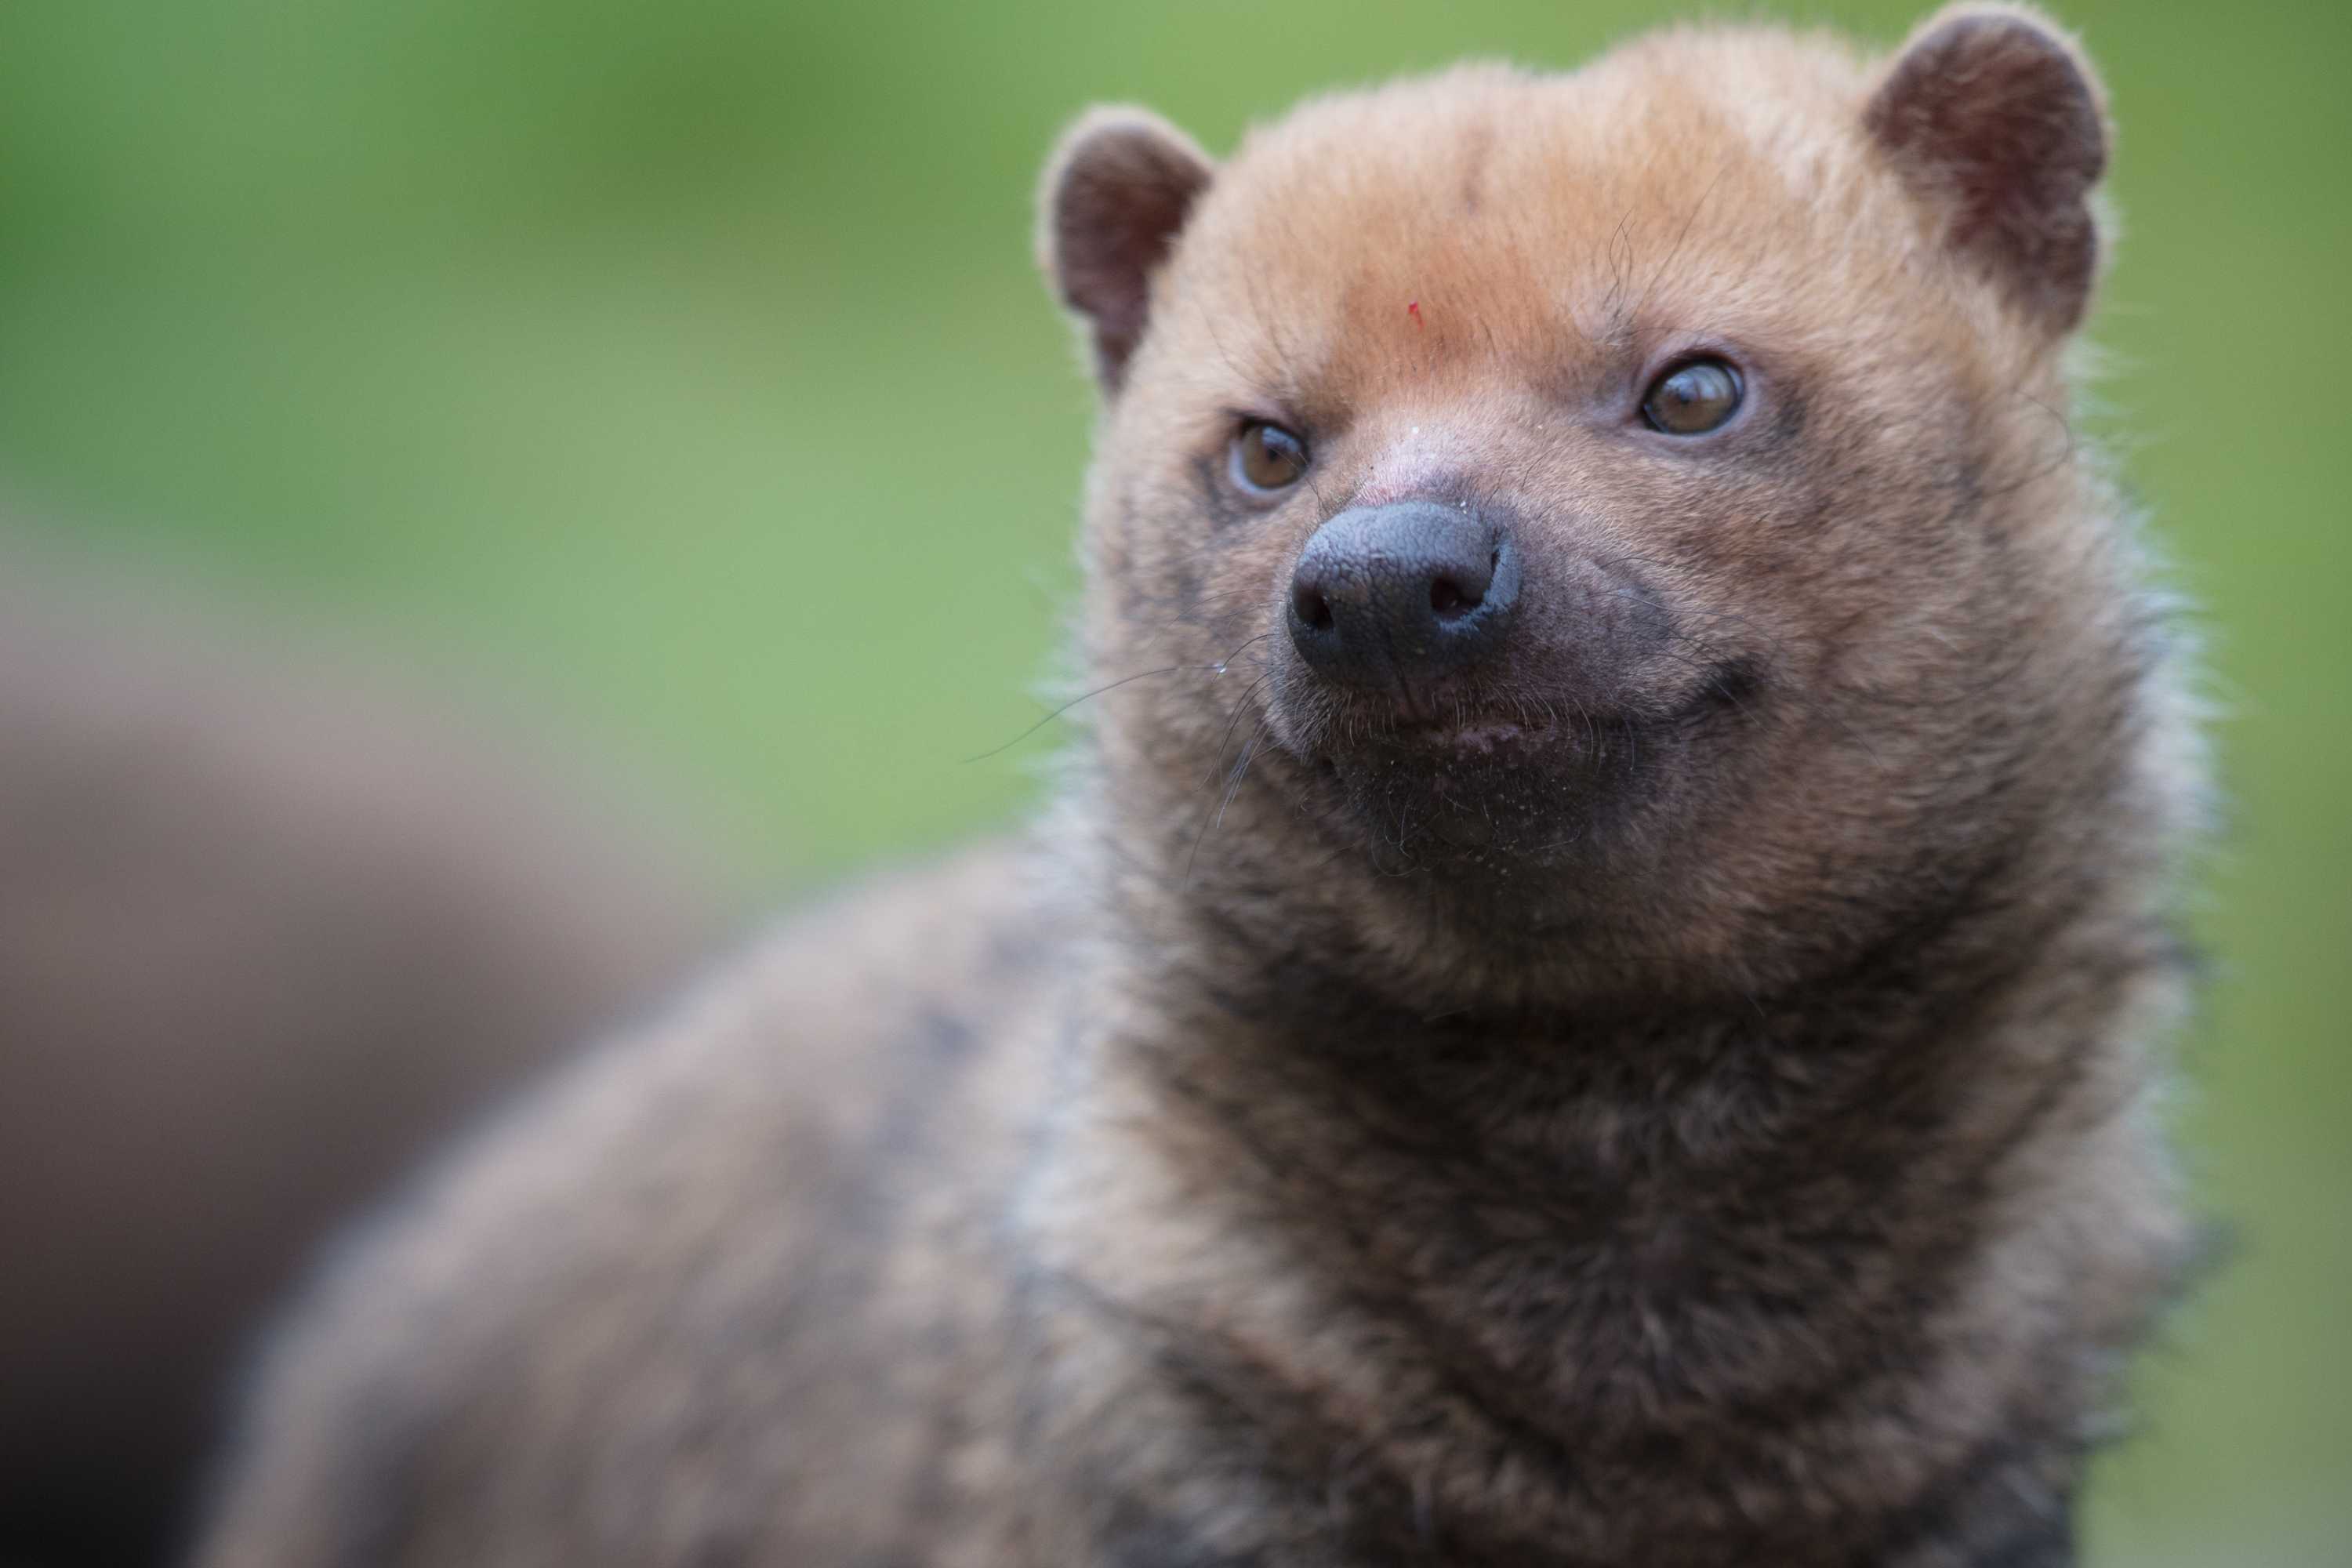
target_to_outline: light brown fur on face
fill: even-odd
[[[1034,848],[900,883],[777,942],[733,980],[428,1184],[412,1213],[331,1283],[282,1355],[205,1563],[887,1562],[1106,1564],[2050,1565],[2072,1561],[2071,1500],[2127,1349],[2190,1252],[2150,1108],[2184,982],[2169,890],[2200,791],[2195,742],[2128,522],[2066,424],[2066,337],[2087,302],[2105,108],[2073,47],[2027,12],[1977,8],[1934,20],[1891,61],[1767,28],[1665,31],[1564,77],[1481,66],[1307,104],[1219,164],[1140,111],[1102,111],[1076,127],[1045,175],[1043,249],[1106,395],[1085,535],[1095,728]],[[1699,355],[1734,366],[1743,400],[1717,429],[1670,436],[1642,413],[1663,375]]]
[[[1108,590],[1090,601],[1089,649],[1100,680],[1165,664],[1228,665],[1230,679],[1156,684],[1107,704],[1117,790],[1205,876],[1287,840],[1239,824],[1296,813],[1354,853],[1384,837],[1404,870],[1443,859],[1441,875],[1323,879],[1335,920],[1420,995],[1494,996],[1496,984],[1590,990],[1599,968],[1664,963],[1682,986],[1785,984],[1908,912],[1983,823],[1979,805],[2015,784],[2096,795],[2108,781],[2064,774],[2070,759],[2022,756],[2044,732],[2113,728],[2132,705],[2125,543],[2081,522],[2111,504],[2072,451],[2058,337],[1934,245],[1935,223],[1864,128],[1874,74],[1839,48],[1766,32],[1664,35],[1567,79],[1482,67],[1316,105],[1246,145],[1208,187],[1158,289],[1157,326],[1108,416],[1089,540]],[[1559,771],[1507,770],[1451,814],[1433,789],[1345,806],[1311,771],[1323,739],[1378,720],[1330,708],[1285,645],[1276,611],[1290,562],[1322,519],[1343,508],[1427,494],[1508,511],[1550,590],[1548,620],[1478,696],[1499,713],[1574,729],[1722,700],[1710,722],[1591,742],[1652,747],[1643,782],[1591,812],[1498,809],[1560,782]],[[1315,467],[1291,504],[1234,525],[1197,504],[1239,410],[1275,414],[1314,433]],[[1660,363],[1698,347],[1733,350],[1750,379],[1743,427],[1700,449],[1628,426],[1633,405]],[[1197,856],[1186,800],[1228,730],[1227,763],[1254,738],[1249,775]],[[1662,613],[1671,628],[1628,669],[1595,658],[1594,621]],[[1485,963],[1497,928],[1580,935],[1574,964]],[[1425,901],[1465,889],[1460,943],[1432,940]],[[1453,843],[1454,817],[1471,817],[1503,844]],[[1991,679],[1998,700],[1960,700]]]

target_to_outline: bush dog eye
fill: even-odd
[[[1237,487],[1250,495],[1267,499],[1286,489],[1305,475],[1308,460],[1306,445],[1300,437],[1280,426],[1261,419],[1246,421],[1232,442],[1230,468]]]
[[[1725,426],[1738,410],[1744,400],[1744,382],[1737,369],[1720,359],[1704,358],[1689,361],[1663,374],[1653,383],[1641,405],[1643,417],[1652,428],[1665,434],[1686,437],[1708,434]]]

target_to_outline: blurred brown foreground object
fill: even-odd
[[[658,995],[719,935],[732,908],[715,867],[595,789],[596,770],[434,702],[316,637],[231,629],[231,615],[0,538],[0,1561],[65,1567],[152,1562],[168,1550],[242,1351],[326,1231],[451,1127],[543,1060]]]

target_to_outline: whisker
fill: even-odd
[[[1153,677],[1189,672],[1220,676],[1227,672],[1245,650],[1275,635],[1271,632],[1262,632],[1241,641],[1220,660],[1204,665],[1179,664],[1137,672],[1105,683],[1060,704],[1005,742],[962,760],[967,764],[988,759],[1013,748],[1084,702],[1130,683]]]
[[[963,759],[966,764],[990,758],[1012,748],[1079,705],[1094,698],[1135,681],[1155,677],[1189,671],[1222,674],[1223,664],[1212,665],[1177,665],[1138,672],[1113,680],[1074,698],[1054,709],[1003,743]]]
[[[1211,825],[1211,832],[1221,826],[1225,814],[1238,793],[1256,750],[1267,729],[1267,721],[1262,720],[1246,744],[1237,763]]]
[[[1187,857],[1182,885],[1190,888],[1202,844],[1221,826],[1226,812],[1238,794],[1261,741],[1270,726],[1270,720],[1262,717],[1243,750],[1226,783],[1213,816],[1196,831]]]
[[[1219,739],[1215,752],[1216,760],[1210,775],[1213,784],[1223,771],[1223,759],[1226,746],[1244,715],[1248,710],[1256,694],[1272,679],[1271,673],[1262,676],[1244,690]]]

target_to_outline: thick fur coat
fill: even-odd
[[[793,927],[427,1180],[327,1278],[279,1345],[203,1562],[209,1566],[551,1563],[2032,1565],[2072,1560],[2071,1498],[2116,1396],[2116,1367],[2191,1250],[2154,1112],[2185,970],[2168,921],[2201,784],[2180,675],[2126,515],[2067,425],[2066,352],[2095,279],[2105,103],[2073,45],[2029,13],[1973,7],[1937,17],[1890,60],[1769,28],[1667,30],[1564,76],[1480,66],[1308,103],[1218,164],[1136,110],[1082,121],[1046,174],[1042,247],[1055,288],[1081,319],[1106,399],[1087,504],[1083,665],[1102,690],[1058,806],[1029,840],[892,882]]]

